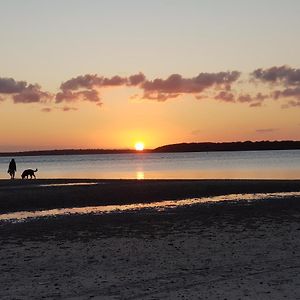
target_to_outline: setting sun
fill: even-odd
[[[143,151],[144,149],[144,143],[140,142],[137,142],[135,145],[135,150],[139,151]]]

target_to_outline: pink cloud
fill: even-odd
[[[41,110],[42,112],[46,112],[47,113],[52,111],[52,108],[46,107],[47,108],[42,108]]]
[[[20,92],[17,94],[13,96],[14,103],[33,103],[38,102],[36,103],[44,102],[48,101],[52,99],[52,95],[50,93],[42,91],[40,86],[36,84],[34,85],[30,84]]]
[[[254,79],[259,80],[263,82],[274,83],[281,83],[285,85],[299,85],[300,83],[300,69],[292,68],[288,66],[276,66],[266,69],[257,69],[251,73],[251,75]]]
[[[87,74],[82,76],[78,76],[67,81],[62,83],[60,87],[61,90],[70,90],[89,89],[106,87],[115,86],[123,86],[127,85],[132,86],[136,86],[145,81],[145,75],[141,73],[137,73],[128,77],[123,77],[116,75],[110,78],[105,77],[94,74]]]
[[[76,111],[77,109],[78,108],[65,106],[60,109],[65,112],[72,111]]]
[[[136,86],[144,82],[146,79],[145,75],[143,73],[139,73],[134,75],[129,76],[128,81],[128,85],[131,86]]]
[[[299,87],[292,88],[288,88],[281,90],[277,90],[273,93],[273,97],[276,99],[283,98],[288,98],[292,97],[300,100],[300,84]]]
[[[105,88],[124,87],[135,87],[141,90],[141,94],[137,98],[163,102],[172,99],[176,99],[183,95],[191,95],[198,99],[214,99],[223,102],[236,102],[248,104],[251,107],[259,107],[267,99],[281,99],[289,102],[283,105],[283,107],[297,107],[300,100],[300,69],[292,68],[288,66],[277,66],[266,69],[256,69],[249,75],[253,82],[272,83],[264,87],[263,93],[259,91],[254,93],[243,93],[239,91],[240,87],[239,82],[241,73],[238,71],[232,71],[211,73],[203,72],[194,77],[184,77],[179,74],[173,74],[164,79],[162,78],[147,79],[142,72],[128,76],[121,76],[117,75],[110,77],[106,77],[95,74],[91,74],[81,75],[70,79],[62,83],[56,94],[52,94],[44,90],[37,84],[31,84],[24,81],[18,81],[12,78],[0,78],[0,102],[6,98],[12,99],[14,103],[45,103],[54,105],[60,103],[73,103],[82,101],[86,101],[94,103],[98,106],[102,106],[102,100],[100,96],[101,90]],[[42,110],[47,112],[51,111],[46,108]],[[256,85],[256,90],[260,87]]]
[[[237,71],[232,72],[206,73],[201,73],[197,76],[192,78],[184,78],[179,74],[174,74],[170,75],[167,79],[162,79],[158,78],[151,81],[147,80],[141,86],[144,92],[144,98],[155,100],[163,101],[170,98],[175,98],[182,94],[198,94],[209,88],[213,87],[226,89],[226,90],[230,89],[230,85],[238,79],[241,73]]]
[[[262,105],[262,103],[260,102],[256,102],[252,103],[248,106],[253,107],[261,107]]]
[[[101,99],[97,91],[93,89],[89,90],[82,90],[84,91],[73,92],[69,90],[64,90],[61,92],[57,93],[55,97],[56,103],[67,102],[74,102],[76,101],[83,100],[97,103],[101,103]]]
[[[235,96],[231,93],[227,91],[222,91],[218,93],[215,97],[216,100],[220,100],[226,102],[235,102]]]
[[[257,129],[256,132],[261,133],[267,133],[274,132],[280,130],[277,128],[264,128],[260,129]]]

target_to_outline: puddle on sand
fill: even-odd
[[[29,184],[22,185],[24,184],[19,185],[5,186],[0,187],[0,189],[10,190],[21,189],[26,189],[34,187],[36,188],[43,187],[55,187],[74,186],[88,186],[97,185],[108,184],[104,182],[84,182],[58,183],[40,184],[36,184],[29,182]]]
[[[4,214],[0,214],[0,221],[20,222],[36,218],[80,214],[94,214],[115,213],[127,211],[137,211],[145,209],[153,209],[157,211],[161,211],[182,206],[189,206],[197,204],[206,203],[226,201],[248,201],[268,199],[281,199],[291,197],[300,197],[300,192],[283,192],[281,193],[266,193],[244,194],[233,194],[210,197],[194,198],[179,200],[170,200],[157,202],[122,205],[91,206],[87,207],[77,207],[69,208],[34,211],[24,211]]]
[[[37,186],[42,187],[55,187],[59,186],[57,187],[64,186],[82,186],[91,185],[95,185],[106,184],[103,182],[79,182],[77,183],[63,183],[47,184],[41,184]]]

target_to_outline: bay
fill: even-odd
[[[16,178],[20,178],[22,171],[27,168],[38,169],[36,174],[37,178],[86,178],[109,179],[300,179],[300,150],[277,150],[275,151],[260,151],[206,152],[170,153],[147,153],[113,154],[71,155],[27,156],[20,156],[14,157],[17,164],[17,169]],[[12,157],[0,157],[0,179],[9,178],[7,171],[9,162]]]

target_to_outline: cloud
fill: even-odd
[[[121,77],[117,75],[110,78],[103,78],[102,84],[97,87],[102,87],[117,86],[121,86],[126,84],[127,82],[127,78],[125,78]]]
[[[145,80],[146,82],[146,78],[144,74],[143,73],[139,73],[134,75],[129,76],[128,81],[128,85],[131,86],[136,86],[144,82]]]
[[[74,107],[69,107],[65,106],[60,109],[65,112],[71,111],[75,111],[78,109]]]
[[[99,77],[99,76],[95,74],[96,75],[90,74],[85,74],[87,75],[79,76],[78,76],[67,81],[62,83],[60,87],[61,90],[77,90],[80,88],[92,89],[95,86],[101,85],[101,84],[103,81],[103,77]]]
[[[258,107],[262,106],[262,102],[268,98],[269,98],[269,95],[261,94],[263,93],[259,92],[255,95],[245,94],[241,94],[237,97],[237,101],[241,103],[249,103],[249,107]]]
[[[93,89],[89,90],[85,90],[76,92],[73,92],[69,90],[64,90],[61,92],[57,93],[55,97],[55,101],[56,103],[67,102],[73,102],[81,100],[93,102],[100,104],[101,104],[101,99],[97,91]]]
[[[227,102],[235,102],[235,98],[234,94],[227,91],[222,91],[218,93],[215,97],[216,100],[219,100]]]
[[[45,102],[51,100],[52,96],[49,92],[42,91],[41,87],[37,84],[29,84],[25,81],[17,81],[12,78],[0,78],[0,98],[3,102],[4,97],[8,95],[12,97],[14,103],[30,103]]]
[[[285,85],[290,86],[300,85],[300,69],[293,68],[283,65],[285,66],[278,66],[280,67],[275,66],[267,69],[257,69],[251,73],[251,76],[255,79],[260,81],[274,84],[275,83],[280,83]]]
[[[153,100],[164,101],[171,98],[175,98],[183,94],[199,94],[205,90],[209,88],[214,87],[228,90],[230,89],[230,85],[238,79],[241,73],[237,71],[231,72],[207,73],[200,73],[198,76],[190,78],[184,78],[179,74],[172,74],[166,79],[157,78],[151,81],[147,80],[141,84],[141,88],[144,92],[143,98]]]
[[[267,133],[274,132],[280,130],[277,128],[262,128],[264,129],[260,129],[254,130],[258,133]]]
[[[45,102],[51,100],[53,96],[50,93],[42,91],[40,86],[36,84],[34,85],[30,84],[30,85],[26,87],[19,93],[13,96],[13,99],[14,103],[38,103]]]
[[[203,134],[203,130],[195,130],[190,133],[193,135],[198,135]]]
[[[276,66],[266,69],[257,69],[251,73],[252,78],[257,81],[260,81],[264,83],[271,83],[271,89],[270,94],[273,99],[278,100],[287,98],[288,102],[283,104],[281,107],[284,108],[295,107],[299,107],[300,99],[300,69],[290,67],[285,65],[277,67]]]
[[[229,91],[224,90],[226,91],[220,91],[214,98],[214,99],[226,102],[228,102],[235,103],[233,102],[245,103],[249,104],[250,107],[257,107],[261,106],[263,101],[270,97],[267,95],[265,95],[261,93],[260,92],[255,95],[246,94],[242,94],[236,95],[236,93]]]
[[[299,87],[293,88],[287,88],[283,90],[277,90],[273,93],[273,97],[276,99],[282,98],[288,98],[292,97],[297,99],[300,100],[300,84]]]
[[[155,100],[159,102],[163,102],[167,100],[176,98],[180,96],[182,94],[176,93],[168,93],[170,94],[162,93],[144,92],[143,97],[141,98],[149,100]]]
[[[291,100],[289,101],[288,102],[288,103],[282,105],[282,108],[286,108],[299,107],[300,109],[300,100],[297,101]]]
[[[116,75],[107,77],[96,74],[87,74],[78,76],[62,82],[58,90],[53,94],[43,90],[38,84],[32,84],[25,81],[18,81],[12,78],[0,77],[0,102],[7,98],[11,100],[15,103],[38,103],[51,105],[64,104],[77,103],[84,101],[93,103],[99,106],[102,105],[101,91],[105,88],[123,87],[128,88],[134,87],[140,90],[139,95],[135,95],[129,99],[144,99],[162,102],[173,99],[176,99],[184,95],[191,95],[197,99],[214,99],[221,102],[246,104],[251,107],[260,107],[267,99],[282,101],[282,108],[293,107],[298,107],[300,100],[300,69],[292,68],[288,66],[276,66],[266,69],[260,68],[255,70],[247,76],[251,78],[250,83],[255,83],[255,92],[243,93],[243,84],[249,84],[249,80],[244,79],[244,83],[239,84],[241,73],[237,71],[218,72],[212,73],[202,72],[194,77],[184,77],[180,74],[172,74],[165,78],[160,78],[148,79],[142,72],[131,75],[125,76]],[[256,82],[263,83],[271,83],[262,87]],[[48,112],[53,111],[45,108],[43,111]],[[251,90],[247,85],[247,91]]]
[[[300,69],[292,68],[288,66],[284,66],[276,67],[277,66],[266,69],[257,69],[250,75],[256,80],[258,80],[264,83],[272,83],[270,94],[273,99],[277,100],[285,98],[289,100],[288,102],[283,104],[281,108],[295,107],[299,107],[300,97]]]
[[[52,111],[52,108],[46,107],[41,109],[42,112],[46,112],[47,113]]]
[[[244,103],[247,102],[252,102],[253,100],[253,98],[248,94],[241,94],[240,96],[239,94],[238,100],[237,98],[238,102]]]
[[[259,101],[261,102],[269,98],[270,98],[270,96],[265,94],[263,94],[259,92],[256,94],[254,101],[255,99],[255,101]]]
[[[60,87],[61,91],[57,93],[55,97],[56,103],[64,102],[70,102],[74,101],[83,100],[94,102],[98,105],[102,104],[99,94],[98,90],[105,87],[132,86],[137,86],[146,80],[146,76],[142,73],[138,73],[127,77],[122,77],[118,75],[109,78],[107,77],[100,76],[96,74],[87,74],[82,76],[78,76],[62,83]]]
[[[55,109],[60,110],[64,112],[75,111],[78,109],[74,107],[63,106],[65,107],[55,107]],[[52,112],[53,110],[53,108],[47,107],[43,108],[40,110],[43,112],[49,113],[47,112]]]
[[[26,88],[27,84],[25,81],[16,81],[12,78],[1,78],[0,76],[0,94],[10,94],[19,93],[23,91]]]
[[[252,103],[248,106],[251,107],[261,107],[262,105],[262,103],[260,102],[256,102]]]
[[[130,86],[136,86],[140,84],[146,80],[146,76],[142,73],[138,73],[127,77],[123,77],[116,75],[110,78],[105,77],[94,74],[87,74],[82,76],[78,76],[67,81],[62,83],[60,87],[61,90],[69,90],[90,89],[106,87],[123,86],[127,85]]]

